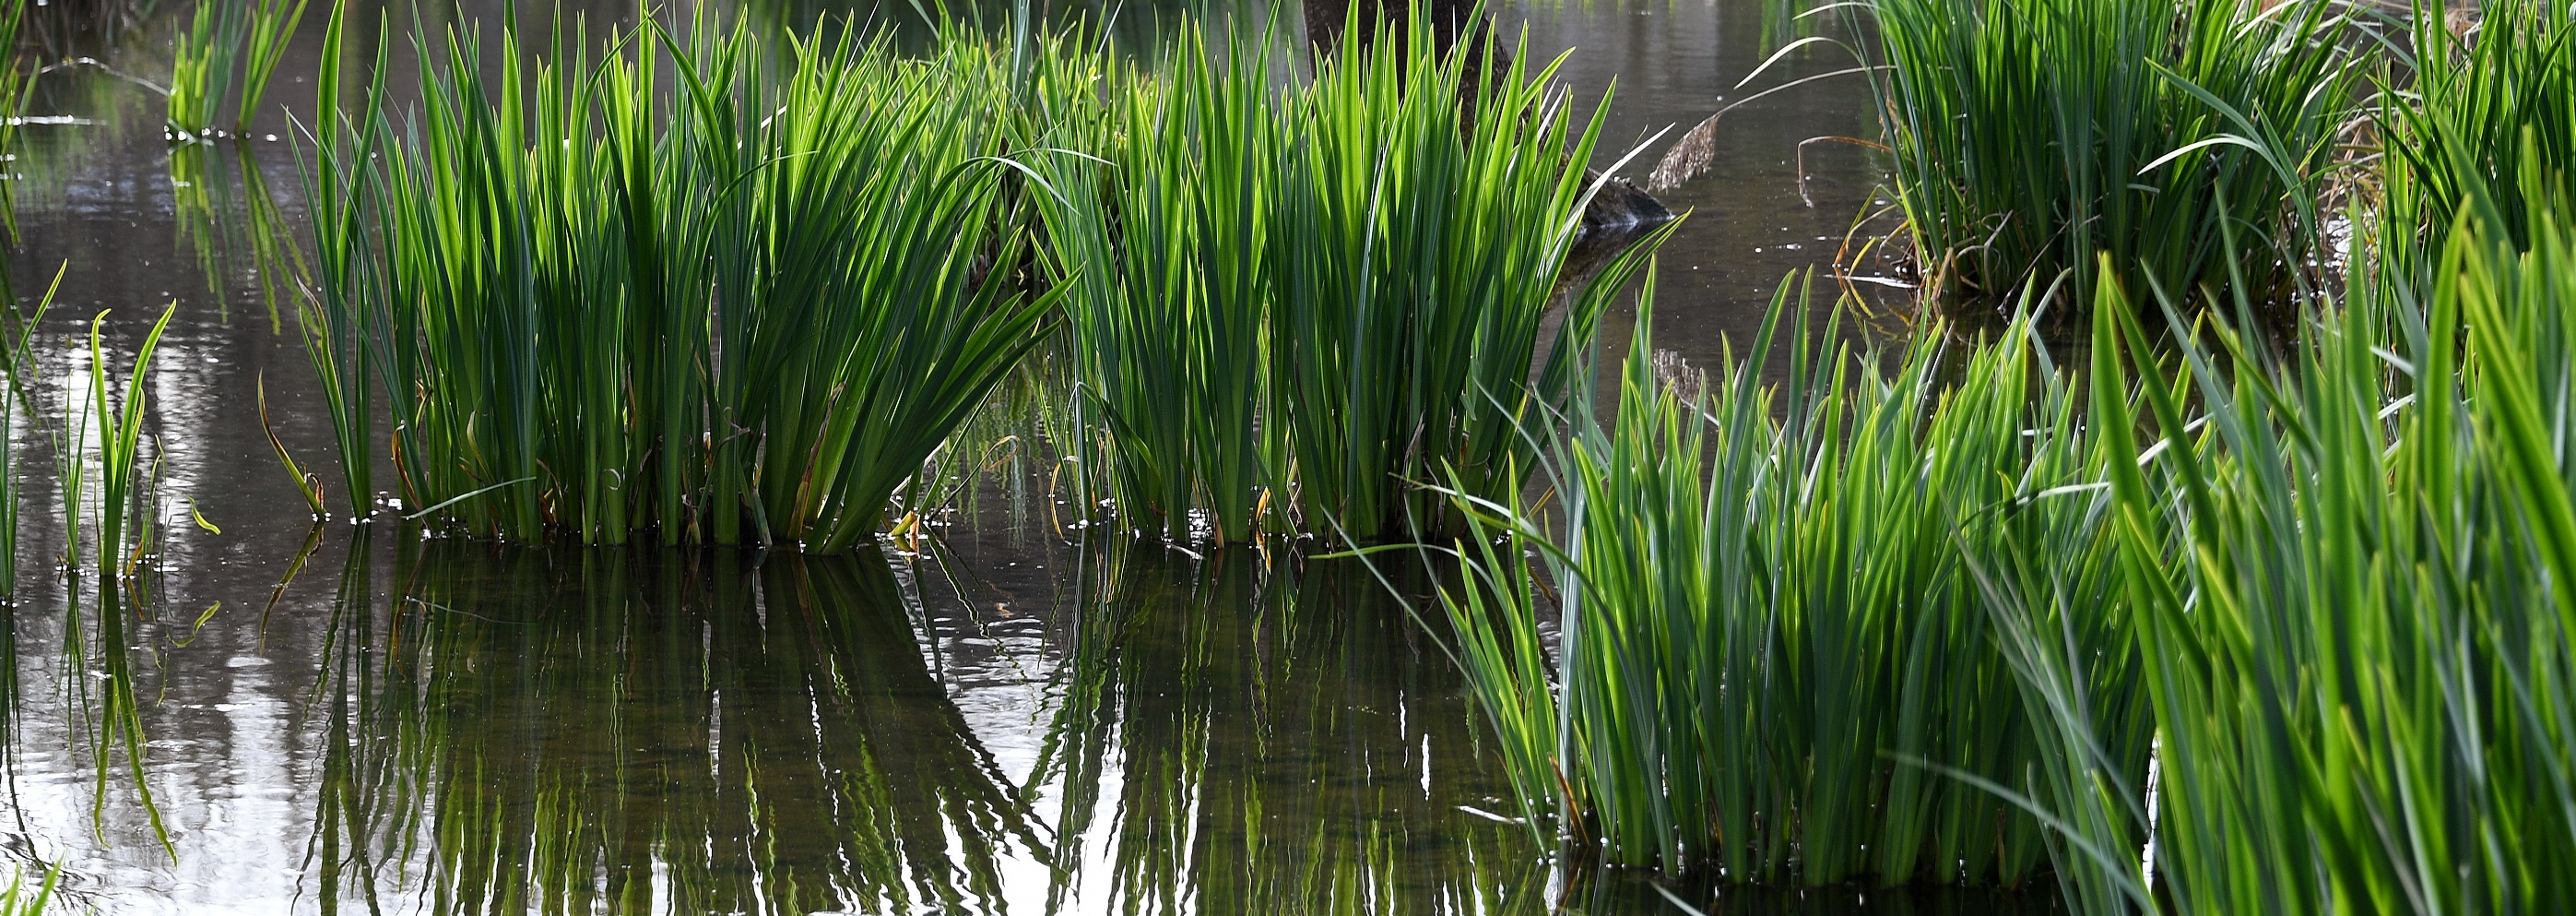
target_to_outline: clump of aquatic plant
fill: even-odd
[[[90,366],[88,399],[65,425],[66,446],[61,455],[68,561],[77,567],[82,518],[95,506],[93,555],[102,584],[130,576],[149,548],[158,495],[145,465],[143,430],[149,403],[148,377],[160,340],[177,306],[167,307],[143,340],[122,386],[113,381],[110,355],[101,338],[109,311],[101,311],[91,320],[88,337]],[[90,469],[85,455],[94,447],[97,457],[95,482],[86,479]]]
[[[1325,58],[1312,82],[1274,88],[1268,52],[1239,36],[1218,54],[1194,29],[1172,50],[1160,78],[1116,74],[1109,113],[1074,142],[1098,158],[1059,155],[1043,161],[1059,197],[1047,211],[1051,238],[1072,289],[1067,303],[1087,408],[1105,438],[1106,478],[1129,527],[1236,542],[1264,531],[1328,531],[1357,540],[1445,525],[1445,504],[1416,490],[1444,466],[1481,496],[1515,491],[1525,481],[1534,426],[1558,414],[1602,309],[1661,237],[1647,238],[1571,294],[1561,324],[1544,321],[1560,292],[1586,200],[1596,188],[1585,180],[1605,108],[1578,122],[1569,95],[1551,84],[1559,60],[1534,67],[1521,46],[1499,72],[1488,72],[1506,49],[1490,38],[1439,50],[1426,28]]]
[[[104,335],[109,311],[101,311],[89,322],[87,391],[63,405],[52,434],[62,513],[63,569],[68,573],[63,670],[82,673],[67,687],[78,699],[95,777],[92,811],[93,828],[104,832],[111,781],[118,777],[117,756],[123,756],[123,773],[166,852],[170,840],[146,778],[146,739],[131,626],[149,615],[149,598],[139,573],[155,542],[153,527],[161,505],[156,466],[146,462],[146,428],[152,388],[148,381],[160,342],[175,312],[175,303],[164,310],[143,338],[121,384]],[[16,378],[30,364],[24,329],[11,367],[12,399],[25,395]],[[84,577],[96,605],[82,610]],[[81,619],[85,612],[93,619],[85,629]],[[85,531],[89,556],[83,556]]]
[[[2415,4],[2397,64],[2412,78],[2404,87],[2384,87],[2374,109],[2385,150],[2373,266],[2384,281],[2408,286],[2410,295],[2428,296],[2443,258],[2443,240],[2465,209],[2492,208],[2483,218],[2523,250],[2532,244],[2531,213],[2541,202],[2526,198],[2527,186],[2564,200],[2576,200],[2576,28],[2563,5],[2544,0],[2493,0],[2475,5],[2473,21],[2455,21],[2442,4]]]
[[[594,63],[571,38],[530,64],[512,31],[499,36],[497,79],[484,78],[482,40],[472,32],[420,39],[422,109],[406,131],[382,105],[384,66],[360,111],[323,129],[314,173],[321,295],[305,316],[312,354],[332,410],[353,513],[368,513],[374,410],[390,412],[400,497],[460,529],[526,540],[552,531],[600,543],[655,529],[663,542],[798,544],[830,552],[876,534],[945,440],[1040,335],[1054,302],[1025,288],[1026,237],[1002,213],[1011,173],[1004,119],[1015,93],[1008,50],[950,34],[928,58],[904,58],[855,34],[770,48],[750,31],[700,22],[683,44],[649,21]],[[346,10],[334,10],[320,111],[338,118]],[[679,95],[659,101],[666,66]]]
[[[1278,301],[1269,319],[1271,403],[1264,422],[1280,425],[1294,476],[1294,505],[1310,527],[1328,519],[1341,536],[1364,540],[1399,531],[1452,529],[1445,501],[1419,487],[1438,476],[1480,498],[1518,493],[1532,467],[1533,429],[1561,414],[1611,297],[1641,267],[1662,233],[1634,245],[1568,297],[1557,325],[1547,323],[1586,202],[1597,187],[1585,180],[1607,102],[1578,127],[1570,94],[1551,83],[1562,58],[1534,68],[1523,44],[1498,74],[1488,65],[1500,47],[1489,40],[1435,50],[1433,29],[1417,28],[1321,62],[1277,159],[1277,222],[1267,230]]]
[[[2576,718],[2576,598],[2563,585],[2576,570],[2576,464],[2556,432],[2576,420],[2576,251],[2562,206],[2531,185],[2522,232],[2465,218],[2442,255],[2430,299],[2364,294],[2343,312],[2319,316],[2280,365],[2226,372],[2260,357],[2233,336],[2180,344],[2177,370],[2158,365],[2134,321],[2099,316],[2092,359],[2092,412],[2112,451],[2141,458],[2108,464],[2116,553],[2139,666],[2158,724],[2153,819],[2153,891],[2141,873],[2136,823],[2085,844],[2093,855],[2062,863],[2129,892],[2086,913],[2542,912],[2576,891],[2576,759],[2566,753]]]
[[[173,140],[185,142],[207,137],[218,125],[224,103],[229,98],[236,99],[232,125],[237,132],[252,121],[308,0],[198,0],[188,29],[178,36],[167,102],[167,126]]]
[[[1605,428],[1586,407],[1546,457],[1559,508],[1551,515],[1517,501],[1451,496],[1479,523],[1478,538],[1457,542],[1467,575],[1443,595],[1461,663],[1496,730],[1530,825],[1579,859],[1684,871],[1712,867],[1727,882],[2019,882],[2044,865],[2040,823],[1958,775],[2019,785],[2041,755],[2006,659],[1996,651],[1968,559],[2002,549],[1994,536],[1962,536],[1974,519],[2084,475],[2094,461],[2068,392],[2025,321],[1976,346],[1927,333],[1891,362],[1808,346],[1802,299],[1785,283],[1761,335],[1712,380],[1658,380],[1644,320],[1622,374],[1615,417]],[[1774,339],[1788,333],[1788,379],[1776,388],[1762,380]],[[1562,621],[1552,666],[1539,621],[1542,600],[1553,600]]]
[[[1053,255],[1067,274],[1068,353],[1079,365],[1078,405],[1105,440],[1099,451],[1112,466],[1097,477],[1128,517],[1124,525],[1188,539],[1201,524],[1221,542],[1247,539],[1287,473],[1280,450],[1281,428],[1259,423],[1268,393],[1265,322],[1275,300],[1267,233],[1276,230],[1275,170],[1286,126],[1275,112],[1281,96],[1268,85],[1269,55],[1240,43],[1222,60],[1195,33],[1179,45],[1160,79],[1119,68],[1110,72],[1106,114],[1067,123],[1053,139],[1057,144],[1094,151],[1093,157],[1059,153],[1036,160],[1054,193],[1041,199]]]
[[[2180,288],[2241,288],[2258,305],[2287,303],[2312,286],[2322,240],[2318,209],[2339,136],[2352,118],[2355,65],[2343,42],[2342,5],[2323,0],[2259,4],[2228,0],[1872,0],[1864,5],[1877,52],[1862,55],[1883,72],[1873,79],[1912,251],[1932,301],[1969,306],[2001,306],[2029,287],[2081,306],[2101,254],[2120,277],[2155,276]]]

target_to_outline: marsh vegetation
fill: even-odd
[[[29,901],[140,912],[223,904],[432,912],[1653,912],[1675,906],[1789,912],[1852,895],[1885,912],[2531,913],[2576,893],[2576,455],[2576,22],[2549,0],[2398,9],[2309,0],[1891,0],[1762,10],[1737,107],[1840,86],[1849,127],[1786,122],[1780,181],[1722,156],[1733,121],[1709,118],[1673,156],[1719,171],[1668,191],[1681,204],[1731,181],[1812,207],[1810,139],[1852,155],[1845,243],[1767,275],[1730,333],[1684,356],[1668,345],[1712,321],[1700,237],[1793,220],[1726,197],[1675,222],[1615,232],[1596,210],[1661,135],[1623,135],[1630,96],[1514,22],[1588,13],[1344,4],[1317,48],[1309,10],[1150,10],[1146,29],[1064,9],[833,11],[804,6],[412,11],[268,0],[104,7],[77,21],[0,0],[0,144],[15,277],[53,280],[10,304],[0,486],[0,723]],[[122,251],[150,211],[168,246]],[[53,250],[89,231],[91,264]]]

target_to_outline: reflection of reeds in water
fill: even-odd
[[[1233,550],[1184,565],[1113,551],[1086,570],[1086,610],[1061,682],[1063,695],[1034,784],[1059,783],[1060,883],[1051,896],[1050,912],[1205,913],[1497,912],[1535,905],[1544,870],[1517,830],[1458,810],[1459,804],[1492,805],[1504,787],[1487,762],[1456,674],[1357,564],[1271,565],[1249,551]]]
[[[982,751],[922,660],[894,573],[872,552],[826,560],[738,555],[504,552],[434,541],[404,548],[389,609],[377,609],[362,542],[343,575],[330,648],[325,765],[313,851],[327,909],[371,903],[415,880],[437,912],[758,912],[978,910],[996,907],[1004,859],[1050,856],[1019,796]]]
[[[112,783],[129,784],[161,845],[170,844],[145,777],[145,736],[136,685],[138,653],[148,660],[150,649],[135,645],[135,630],[157,617],[146,560],[155,542],[153,524],[161,505],[157,476],[145,462],[150,364],[172,313],[166,310],[141,344],[121,386],[102,335],[106,311],[90,321],[85,384],[62,404],[45,404],[39,397],[51,392],[34,357],[34,331],[60,289],[60,270],[30,314],[9,307],[0,335],[5,384],[0,384],[0,617],[0,701],[7,704],[0,721],[0,754],[14,753],[20,703],[18,642],[21,599],[28,597],[18,576],[21,557],[22,462],[17,433],[22,423],[49,441],[62,528],[61,685],[96,774],[92,818],[103,837]],[[83,531],[95,539],[86,546],[95,567],[83,568]]]
[[[2021,294],[2028,279],[2062,303],[2085,303],[2101,252],[2125,283],[2152,276],[2177,288],[2235,287],[2260,304],[2282,304],[2313,287],[2322,230],[2317,214],[2323,184],[2349,116],[2358,66],[2339,40],[2347,26],[2343,5],[2319,0],[2254,5],[2233,0],[1975,0],[1875,0],[1859,4],[1879,40],[1867,63],[1884,66],[1885,76],[1873,80],[1909,236],[1930,294],[1961,305],[1991,307]]]
[[[233,280],[245,267],[256,281],[272,332],[282,330],[279,302],[295,303],[300,284],[311,274],[302,249],[295,241],[295,231],[281,211],[252,146],[237,145],[228,150],[195,143],[170,150],[170,177],[177,220],[224,317],[231,315]]]

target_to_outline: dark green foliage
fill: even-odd
[[[2259,304],[2284,304],[2313,284],[2322,238],[2317,212],[2340,134],[2351,119],[2355,65],[2345,48],[2342,9],[2326,0],[2296,0],[2263,6],[2232,0],[1872,0],[1863,5],[1879,38],[1881,110],[1913,252],[1933,301],[1960,306],[2001,306],[2031,283],[2062,308],[2080,307],[2102,252],[2113,274],[2131,281],[2152,275],[2185,290],[2205,284],[2240,290]]]

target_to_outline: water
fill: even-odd
[[[711,551],[533,549],[427,538],[396,524],[315,526],[261,428],[262,388],[272,431],[302,462],[328,461],[330,437],[288,300],[273,300],[260,226],[302,222],[290,121],[274,114],[235,140],[173,154],[160,135],[160,99],[136,84],[165,73],[176,8],[125,15],[106,4],[51,7],[31,43],[44,59],[96,58],[40,78],[21,160],[13,163],[22,237],[6,264],[23,302],[66,264],[60,302],[37,332],[32,391],[52,405],[88,388],[87,322],[100,311],[109,352],[129,355],[164,304],[178,308],[150,381],[167,533],[144,590],[109,606],[62,568],[61,496],[34,485],[19,607],[0,850],[25,869],[62,861],[73,900],[104,913],[803,912],[1672,912],[1644,875],[1563,875],[1521,829],[1459,677],[1379,580],[1355,564],[1230,550],[1201,558],[1144,541],[1079,542],[1055,525],[1036,469],[987,490],[971,518],[919,552],[832,558]],[[1750,335],[1782,274],[1828,260],[1883,174],[1866,149],[1830,142],[1798,147],[1808,137],[1869,135],[1866,87],[1846,77],[1772,96],[1727,116],[1715,173],[1663,196],[1691,221],[1664,251],[1658,345],[1707,366]],[[1777,0],[1509,6],[1537,54],[1576,49],[1562,76],[1585,97],[1619,80],[1608,136],[1637,139],[1672,128],[1626,171],[1641,174],[1678,133],[1747,91],[1732,85],[1778,47],[1836,24],[1791,18]],[[2015,913],[2018,897],[1837,888],[1770,895],[1681,887],[1713,912]],[[271,98],[308,112],[320,41],[308,27],[282,64]],[[1762,83],[1846,67],[1841,51],[1810,45]],[[25,418],[10,433],[39,465],[55,457]],[[630,16],[630,3],[584,4],[594,23]],[[1427,571],[1397,568],[1395,586],[1420,598]],[[460,16],[497,16],[500,2],[464,2]]]

